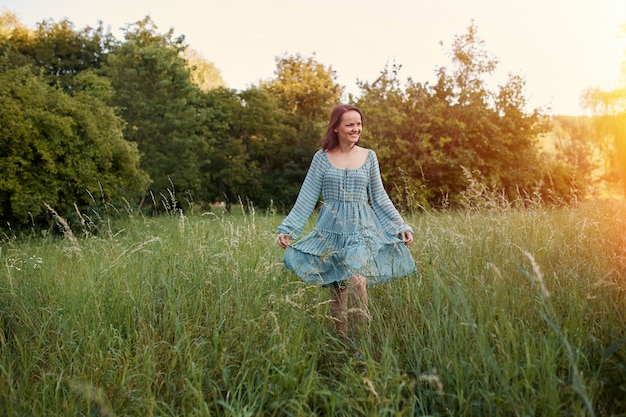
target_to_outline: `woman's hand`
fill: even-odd
[[[284,249],[286,249],[290,244],[290,234],[280,233],[278,235],[278,244]]]
[[[402,240],[405,245],[411,244],[413,241],[413,236],[412,232],[408,231],[403,231],[402,233],[401,231],[401,236]]]

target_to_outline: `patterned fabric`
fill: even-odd
[[[414,231],[404,221],[392,203],[383,187],[378,160],[374,151],[370,150],[363,165],[356,169],[340,169],[333,166],[324,151],[318,150],[314,156],[295,204],[289,214],[277,229],[278,233],[287,233],[294,239],[298,238],[315,207],[321,193],[323,201],[314,230],[300,240],[291,244],[285,251],[283,261],[285,266],[307,282],[316,282],[324,285],[359,275],[367,277],[369,285],[417,273],[415,263],[400,236],[401,231]]]

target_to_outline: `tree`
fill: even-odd
[[[74,203],[80,206],[92,203],[89,191],[96,192],[109,202],[115,202],[124,197],[131,197],[148,183],[148,176],[139,169],[139,157],[136,147],[123,139],[122,132],[124,123],[106,103],[111,91],[107,80],[87,72],[79,74],[74,81],[75,93],[72,97],[57,88],[49,85],[43,77],[34,75],[29,67],[5,70],[0,73],[0,179],[0,214],[7,222],[21,224],[45,222],[46,216],[44,202],[66,213],[73,210]]]
[[[238,117],[235,122],[236,135],[244,139],[251,159],[255,162],[259,173],[258,186],[250,197],[261,207],[267,207],[273,205],[286,207],[292,204],[301,184],[301,167],[288,159],[292,153],[292,146],[290,142],[297,137],[297,130],[288,122],[289,118],[282,107],[279,99],[271,94],[265,89],[253,87],[238,94],[242,104]],[[307,157],[312,159],[312,154]]]
[[[156,25],[147,16],[145,19],[124,29],[125,42],[113,45],[103,72],[111,81],[114,89],[113,102],[120,110],[122,116],[127,123],[124,134],[127,140],[136,143],[142,155],[141,166],[153,179],[152,190],[155,195],[167,197],[172,193],[182,192],[190,198],[201,193],[204,186],[201,166],[206,163],[210,146],[202,136],[204,116],[199,111],[200,90],[193,83],[182,54],[185,48],[183,37],[174,38],[172,29],[164,34],[158,34]]]
[[[266,207],[276,203],[291,203],[290,199],[297,193],[299,184],[295,184],[286,177],[284,166],[285,143],[295,135],[293,129],[285,123],[285,116],[276,99],[266,90],[253,87],[240,93],[222,88],[212,90],[205,94],[203,101],[204,114],[208,116],[204,125],[206,129],[204,135],[213,145],[210,161],[204,167],[211,199],[225,201],[228,208],[239,201],[250,202],[257,206]]]
[[[331,66],[327,67],[316,61],[314,56],[306,58],[299,54],[291,56],[287,55],[276,58],[276,78],[261,86],[266,88],[274,95],[280,98],[281,105],[290,116],[310,121],[315,121],[328,118],[328,110],[338,103],[342,93],[342,88],[336,83],[336,75]]]
[[[510,75],[506,83],[500,86],[495,93],[487,89],[486,80],[496,69],[498,60],[484,51],[484,42],[478,36],[476,27],[473,21],[466,34],[455,37],[451,52],[454,69],[449,76],[444,68],[440,69],[435,94],[443,97],[449,105],[443,127],[445,137],[449,139],[446,148],[446,154],[452,157],[453,165],[462,166],[471,171],[479,172],[485,181],[502,189],[511,200],[516,198],[517,190],[528,190],[540,179],[539,171],[534,168],[538,166],[537,135],[545,130],[546,126],[541,124],[541,113],[538,109],[528,113],[525,109],[527,103],[524,95],[525,81],[520,75]],[[465,185],[459,172],[451,191],[457,192]]]
[[[541,174],[538,144],[539,135],[546,133],[550,128],[548,119],[540,109],[534,109],[528,113],[525,109],[528,103],[525,96],[525,80],[520,75],[510,74],[507,82],[499,87],[495,97],[495,104],[494,111],[491,115],[494,125],[497,127],[489,142],[495,152],[485,156],[492,168],[492,176],[505,191],[509,199],[514,199],[518,192],[530,193],[534,189],[541,186]],[[565,200],[576,196],[558,195],[558,199]]]
[[[366,140],[375,144],[383,169],[383,177],[393,199],[406,208],[428,205],[438,206],[456,202],[468,183],[464,172],[476,172],[488,183],[502,189],[512,199],[519,188],[525,189],[540,181],[541,173],[533,168],[538,164],[536,142],[537,135],[545,129],[540,110],[535,110],[529,113],[525,112],[524,81],[520,76],[511,75],[506,83],[495,94],[486,87],[486,79],[496,68],[497,60],[484,51],[484,43],[478,36],[473,21],[466,34],[455,37],[450,54],[454,66],[451,72],[445,67],[439,67],[435,84],[418,83],[409,78],[403,87],[397,77],[401,67],[394,65],[391,69],[385,68],[380,77],[372,83],[360,83],[362,94],[358,101],[366,116],[364,123]]]
[[[9,39],[15,31],[28,31],[21,23],[17,17],[13,12],[5,11],[0,14],[0,38]]]
[[[184,50],[184,55],[190,72],[192,81],[204,92],[221,87],[226,87],[220,72],[212,63],[207,61],[195,50],[189,47]]]
[[[261,177],[256,163],[250,154],[248,138],[238,132],[239,120],[241,113],[242,103],[236,91],[220,88],[210,91],[203,95],[202,104],[203,114],[206,118],[204,125],[205,129],[204,134],[205,140],[213,144],[209,160],[205,161],[202,172],[207,180],[206,186],[209,190],[209,198],[213,201],[217,200],[226,202],[227,210],[240,199],[244,200],[253,199],[258,191],[259,182]]]
[[[613,90],[607,91],[597,88],[590,88],[583,95],[583,101],[588,109],[595,115],[594,120],[594,135],[598,141],[604,141],[608,142],[608,146],[604,147],[605,151],[605,157],[608,162],[608,167],[609,179],[612,175],[619,178],[622,183],[623,194],[626,196],[626,73],[624,71],[622,85]]]
[[[594,122],[593,118],[584,116],[558,116],[553,119],[552,130],[551,134],[553,138],[554,152],[558,160],[571,167],[576,177],[580,178],[580,183],[587,184],[596,184],[611,177],[611,168],[602,162],[601,151],[607,145],[595,141]]]
[[[626,51],[625,49],[622,64],[622,75],[619,86],[612,90],[604,90],[596,87],[587,89],[582,96],[582,100],[586,108],[590,110],[595,116],[595,135],[598,141],[607,141],[613,146],[603,147],[609,165],[608,172],[617,176],[621,179],[624,196],[626,196]],[[626,23],[621,26],[622,36],[626,35]]]
[[[362,138],[363,144],[376,150],[381,166],[381,176],[390,196],[401,209],[423,205],[427,205],[429,200],[433,197],[425,186],[424,168],[427,163],[428,129],[430,123],[427,119],[436,108],[426,88],[420,84],[409,81],[406,86],[402,86],[398,77],[401,69],[400,65],[393,64],[390,68],[386,67],[374,82],[359,82],[362,93],[357,103],[364,113],[364,130]]]
[[[112,34],[105,34],[102,25],[95,29],[88,27],[76,32],[73,24],[67,20],[56,23],[51,20],[40,22],[34,32],[28,30],[12,19],[10,15],[5,14],[3,20],[3,31],[4,35],[0,36],[0,48],[7,58],[6,65],[16,68],[29,64],[35,73],[46,75],[50,84],[62,86],[66,92],[71,92],[76,75],[85,70],[100,68],[105,60],[107,47],[113,40]]]
[[[314,153],[319,148],[329,114],[332,108],[339,103],[343,90],[336,82],[336,75],[331,66],[327,67],[316,61],[314,56],[306,58],[297,53],[297,55],[277,57],[276,78],[266,83],[262,83],[261,87],[269,92],[273,96],[286,117],[285,123],[293,129],[293,136],[286,139],[277,149],[278,153],[274,159],[280,162],[279,170],[281,177],[276,179],[281,183],[286,182],[301,185]],[[288,202],[287,207],[294,202],[299,188],[291,186],[283,189],[285,191],[289,190],[288,196],[282,193],[278,199],[283,203]]]

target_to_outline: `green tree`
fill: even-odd
[[[555,156],[566,165],[570,166],[581,184],[598,185],[611,177],[610,168],[608,169],[601,156],[602,150],[606,145],[595,140],[594,122],[593,118],[585,116],[557,116],[553,119],[551,135],[553,142]]]
[[[338,103],[343,91],[342,87],[337,84],[335,71],[331,67],[327,67],[316,61],[315,56],[306,58],[299,54],[276,57],[276,78],[261,86],[266,88],[274,95],[279,98],[281,105],[287,113],[299,120],[313,121],[325,120],[328,116],[328,110]]]
[[[199,106],[200,90],[193,83],[182,54],[185,48],[183,37],[174,38],[172,28],[164,34],[158,34],[156,25],[147,16],[145,19],[125,28],[125,41],[112,46],[104,72],[109,78],[115,91],[113,102],[127,123],[124,133],[126,139],[137,144],[142,156],[141,166],[153,178],[152,191],[156,199],[168,199],[173,194],[180,193],[189,198],[201,194],[203,187],[202,165],[206,163],[210,146],[202,135],[204,118]]]
[[[32,32],[19,22],[15,14],[5,11],[0,16],[0,54],[3,58],[2,64],[4,69],[17,68],[27,65],[32,65],[36,71],[35,63],[32,57],[28,57],[20,51],[29,46],[33,39]]]
[[[131,197],[149,181],[147,175],[139,169],[139,157],[136,147],[123,139],[122,132],[124,123],[106,103],[111,93],[108,81],[89,72],[80,73],[74,82],[75,94],[71,96],[48,84],[44,78],[34,75],[29,67],[0,71],[0,174],[0,214],[8,223],[25,224],[32,222],[39,223],[46,220],[45,201],[62,213],[72,212],[74,203],[80,206],[92,203],[89,191],[96,192],[109,202],[116,202],[124,197]]]
[[[478,173],[483,180],[503,190],[509,198],[515,198],[517,190],[531,187],[541,179],[541,171],[534,169],[538,164],[536,138],[545,128],[540,111],[536,110],[529,113],[525,111],[524,80],[519,76],[511,75],[508,81],[495,94],[486,87],[486,79],[496,68],[497,60],[484,51],[484,43],[478,36],[473,21],[466,34],[455,37],[450,54],[454,66],[451,72],[445,67],[439,67],[435,84],[422,84],[409,79],[403,87],[398,79],[400,66],[394,65],[391,69],[385,68],[380,77],[372,83],[361,83],[362,94],[358,103],[365,113],[365,139],[374,145],[380,155],[383,177],[393,199],[399,204],[409,207],[455,203],[468,185],[465,172]]]
[[[496,70],[498,60],[484,51],[484,41],[478,37],[476,25],[472,22],[466,34],[455,37],[451,52],[454,71],[448,75],[445,68],[440,69],[435,94],[448,103],[441,137],[446,138],[445,152],[451,159],[450,169],[461,166],[471,171],[479,172],[485,181],[501,189],[510,200],[516,199],[518,190],[528,190],[537,184],[540,177],[539,171],[534,168],[538,166],[537,136],[547,128],[541,122],[541,113],[538,109],[528,113],[525,109],[527,103],[524,95],[525,81],[520,75],[510,75],[506,83],[498,88],[497,92],[491,92],[486,85],[487,78]],[[465,185],[459,171],[455,180],[450,183],[450,191],[456,195]]]
[[[295,137],[293,129],[285,124],[285,117],[275,98],[267,90],[254,87],[241,92],[221,88],[212,90],[205,94],[202,107],[206,118],[204,136],[213,144],[210,160],[203,167],[210,200],[226,201],[227,207],[240,201],[262,207],[266,207],[285,198],[293,198],[295,185],[284,174],[283,165],[285,161],[281,157],[285,152],[284,145],[288,138]]]
[[[298,184],[282,189],[288,193],[280,193],[277,199],[281,205],[287,203],[288,208],[295,200],[299,186],[303,180],[314,153],[320,147],[328,117],[332,108],[339,103],[344,89],[336,82],[336,74],[332,68],[317,62],[314,56],[306,58],[297,54],[277,57],[276,77],[268,82],[261,84],[261,88],[267,90],[275,99],[285,117],[285,124],[293,129],[293,136],[288,138],[277,146],[275,161],[280,161],[277,174],[272,176],[276,183],[285,183]]]
[[[46,75],[51,85],[61,85],[66,92],[72,92],[75,76],[85,70],[100,68],[106,58],[106,50],[113,40],[112,34],[105,34],[102,25],[95,29],[87,27],[79,31],[75,30],[72,22],[65,20],[57,23],[51,20],[47,20],[38,24],[36,31],[30,31],[14,20],[11,15],[5,13],[2,22],[3,29],[0,38],[0,49],[7,58],[6,65],[16,68],[29,64],[35,73]]]
[[[409,80],[406,86],[401,85],[399,78],[400,65],[393,64],[391,68],[386,67],[374,82],[359,82],[362,93],[357,103],[364,113],[364,131],[362,139],[363,145],[375,149],[380,161],[382,178],[392,200],[403,209],[427,204],[434,197],[426,186],[426,178],[424,170],[429,170],[428,165],[437,162],[428,156],[430,118],[434,115],[436,104],[429,92],[427,87]]]
[[[226,202],[228,211],[233,203],[237,203],[239,199],[243,201],[253,199],[258,189],[260,177],[258,167],[250,154],[248,138],[238,132],[238,121],[241,114],[242,104],[239,95],[234,91],[219,87],[204,94],[202,101],[203,114],[206,116],[204,136],[207,141],[213,144],[211,151],[211,158],[203,163],[203,172],[207,180],[208,196],[211,200],[217,200]]]
[[[493,151],[486,153],[485,158],[490,166],[491,175],[508,195],[509,199],[514,199],[520,190],[525,194],[542,185],[542,173],[538,141],[539,136],[546,133],[550,128],[549,120],[540,109],[525,110],[528,104],[525,95],[525,80],[520,75],[510,74],[507,82],[499,87],[495,95],[495,106],[491,116],[493,123],[496,127],[489,141]],[[560,193],[557,197],[561,200],[567,201],[576,196]],[[549,194],[548,190],[544,188],[543,193]]]
[[[301,168],[289,159],[292,152],[290,141],[298,135],[296,129],[288,123],[289,118],[282,107],[279,100],[265,89],[253,87],[240,93],[239,96],[242,104],[239,115],[235,122],[236,135],[245,139],[250,156],[255,162],[259,175],[257,179],[258,185],[252,198],[256,204],[262,207],[273,205],[286,207],[293,203],[301,184]],[[307,157],[312,159],[312,154]]]

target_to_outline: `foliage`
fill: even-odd
[[[0,48],[7,56],[6,65],[16,68],[29,64],[35,73],[47,76],[51,85],[60,85],[68,94],[73,91],[76,76],[83,71],[97,69],[101,67],[106,56],[106,51],[113,39],[111,34],[105,34],[102,25],[95,29],[88,27],[76,32],[73,24],[66,19],[58,23],[48,20],[40,23],[35,31],[31,32],[16,24],[5,36],[0,36]]]
[[[589,180],[593,180],[594,173],[601,168],[599,164],[598,158],[594,158],[594,153],[603,145],[597,146],[592,139],[592,121],[586,117],[576,117],[558,116],[553,119],[553,127],[551,133],[555,136],[554,145],[556,154],[568,164],[574,167],[577,172],[583,177]]]
[[[213,63],[206,61],[199,52],[189,47],[184,50],[184,55],[193,83],[197,85],[202,91],[206,92],[216,88],[225,87],[225,84],[220,72]]]
[[[380,151],[381,164],[388,167],[384,174],[393,199],[407,208],[456,204],[467,184],[463,170],[479,172],[485,181],[501,189],[509,199],[514,199],[520,192],[529,193],[541,180],[536,142],[538,134],[548,129],[539,110],[525,112],[524,81],[521,76],[513,75],[493,93],[487,89],[485,77],[494,71],[498,62],[484,51],[484,42],[478,37],[476,27],[472,24],[465,35],[455,37],[451,52],[452,61],[455,66],[453,73],[444,67],[438,68],[436,81],[433,85],[418,83],[409,78],[405,87],[401,86],[397,76],[402,66],[396,65],[385,69],[376,81],[360,83],[362,94],[358,101],[366,116],[366,141]],[[568,195],[559,195],[567,201]]]
[[[111,106],[111,86],[107,79],[95,75],[94,70],[101,66],[109,36],[103,34],[102,28],[74,31],[72,23],[65,20],[57,24],[51,21],[42,22],[36,31],[30,31],[22,26],[10,15],[5,13],[2,20],[3,30],[0,37],[2,90],[2,170],[3,177],[1,212],[5,221],[15,224],[43,225],[48,218],[43,202],[53,205],[63,213],[73,211],[74,207],[92,203],[94,194],[111,201],[135,198],[140,190],[148,184],[148,177],[139,167],[139,155],[135,146],[125,141],[122,136],[124,122]]]
[[[0,414],[8,417],[22,415],[127,415],[131,416],[218,415],[327,415],[350,416],[393,415],[474,416],[478,415],[607,416],[626,414],[625,285],[626,211],[620,201],[598,201],[567,208],[520,210],[503,207],[483,212],[427,211],[410,218],[420,239],[410,248],[419,266],[420,275],[369,288],[372,321],[367,336],[346,342],[334,336],[327,291],[301,282],[278,262],[283,252],[275,243],[274,227],[281,219],[248,210],[227,215],[145,217],[131,209],[124,218],[111,219],[101,211],[97,235],[77,224],[67,238],[49,235],[5,235],[0,244],[0,387]]]
[[[111,93],[108,81],[90,73],[82,73],[74,79],[74,95],[70,96],[45,82],[43,77],[35,76],[28,67],[0,71],[0,170],[3,174],[0,179],[0,213],[6,222],[17,224],[38,223],[47,218],[43,202],[56,207],[63,207],[65,212],[72,210],[74,205],[82,206],[92,202],[89,192],[101,194],[106,199],[116,201],[124,197],[130,198],[148,182],[147,176],[139,168],[139,157],[136,147],[125,141],[122,135],[123,122],[106,103]]]
[[[3,71],[27,67],[38,79],[78,100],[85,79],[95,80],[94,74],[108,79],[114,94],[98,94],[104,116],[117,115],[123,119],[123,137],[140,151],[140,168],[152,178],[149,188],[145,180],[135,182],[145,189],[140,199],[133,192],[125,196],[135,204],[158,211],[182,204],[171,199],[173,195],[183,196],[187,209],[223,200],[229,205],[240,200],[261,207],[288,209],[295,199],[314,152],[319,148],[330,109],[340,101],[343,91],[332,68],[300,54],[277,56],[275,77],[242,91],[225,89],[219,71],[186,45],[183,36],[175,36],[173,28],[161,34],[150,16],[125,28],[123,40],[117,40],[101,26],[76,30],[70,21],[42,21],[33,32],[25,29],[10,12],[0,15],[0,49]],[[434,83],[421,83],[409,78],[404,85],[399,80],[401,65],[386,67],[374,82],[360,82],[361,96],[352,100],[364,110],[365,128],[362,143],[378,152],[384,181],[391,196],[403,211],[462,205],[475,179],[501,194],[506,201],[526,202],[529,196],[545,203],[566,204],[580,199],[589,183],[617,176],[620,156],[604,166],[606,175],[600,176],[597,161],[584,152],[604,157],[619,149],[621,116],[603,116],[603,138],[609,138],[611,145],[596,139],[592,145],[588,134],[569,122],[557,121],[554,130],[559,134],[554,153],[541,152],[537,139],[552,127],[540,109],[527,110],[524,78],[513,74],[493,92],[487,82],[499,62],[488,54],[473,22],[465,34],[454,37],[449,53],[452,67],[440,66]],[[68,189],[64,193],[79,193],[65,200],[81,199],[82,188]],[[90,81],[91,98],[102,83]],[[71,206],[58,209],[66,213]]]
[[[596,116],[594,129],[597,140],[602,141],[608,140],[609,146],[600,148],[608,154],[606,158],[610,165],[607,173],[617,175],[621,181],[624,196],[626,196],[626,51],[623,51],[622,72],[621,83],[612,90],[605,90],[598,88],[590,88],[584,92],[581,98],[585,106]],[[626,36],[626,23],[622,28],[622,36]]]
[[[544,156],[554,166],[548,171],[555,175],[560,171],[567,171],[571,182],[580,192],[579,197],[584,196],[584,191],[598,196],[607,183],[614,183],[616,179],[615,171],[609,154],[612,145],[604,138],[597,139],[593,118],[582,116],[555,116],[552,121],[551,132],[542,139],[545,145]]]
[[[256,176],[249,193],[240,195],[262,207],[269,207],[274,204],[288,206],[297,194],[301,183],[302,166],[295,166],[295,161],[290,159],[295,150],[292,142],[298,135],[297,130],[289,124],[289,119],[281,105],[280,99],[273,95],[267,90],[263,88],[250,88],[238,94],[241,105],[238,112],[233,129],[234,136],[241,138],[245,144],[248,153],[255,166],[255,171],[248,173]]]
[[[336,75],[331,66],[327,67],[316,61],[315,56],[306,58],[299,54],[287,55],[276,58],[276,78],[262,85],[278,98],[281,105],[288,114],[293,117],[292,123],[297,127],[299,122],[305,122],[314,123],[321,119],[326,119],[331,108],[336,105],[342,94],[342,88],[337,84]],[[304,126],[300,126],[300,130],[304,130]]]
[[[15,13],[11,12],[5,9],[0,15],[0,38],[6,38],[10,37],[13,32],[18,29],[26,32],[26,29],[19,21]]]
[[[185,61],[181,55],[185,47],[182,38],[173,38],[173,29],[164,34],[158,34],[156,25],[148,18],[126,28],[124,42],[113,45],[103,73],[110,79],[115,92],[112,101],[126,122],[124,133],[126,140],[136,143],[142,156],[141,167],[148,172],[153,181],[151,188],[154,195],[168,196],[168,190],[174,189],[189,196],[200,195],[204,184],[201,167],[209,158],[209,144],[201,134],[203,117],[198,106],[200,91],[192,82]]]
[[[603,91],[599,89],[589,89],[584,94],[584,101],[586,105],[595,115],[593,122],[594,134],[596,141],[605,145],[600,148],[603,152],[608,165],[606,170],[609,179],[617,177],[621,181],[624,195],[626,194],[626,87],[621,87],[611,91]]]
[[[288,56],[277,57],[276,78],[266,83],[262,83],[260,88],[267,90],[275,100],[285,118],[284,123],[292,129],[291,137],[279,136],[273,148],[278,152],[271,166],[279,171],[272,173],[270,182],[280,187],[271,187],[272,190],[280,190],[276,196],[276,201],[289,207],[295,200],[299,186],[302,182],[315,151],[320,148],[322,138],[325,132],[328,116],[332,108],[339,103],[343,90],[337,83],[335,73],[331,66],[327,67],[316,61],[315,56],[306,58],[299,54]]]
[[[203,98],[202,104],[203,112],[207,117],[204,124],[205,130],[204,137],[215,144],[209,160],[205,161],[204,170],[208,178],[207,184],[211,189],[211,201],[224,201],[228,208],[239,199],[254,199],[257,194],[260,181],[262,177],[257,161],[252,152],[254,137],[243,134],[240,130],[245,123],[241,118],[243,112],[246,107],[237,93],[231,90],[220,88],[208,92]]]

